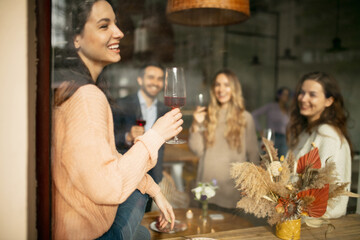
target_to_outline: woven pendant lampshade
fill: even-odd
[[[166,14],[167,12],[167,17],[171,22],[184,25],[197,26],[217,26],[233,24],[242,22],[248,19],[250,16],[249,0],[168,0]]]

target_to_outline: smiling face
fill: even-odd
[[[314,80],[305,80],[302,85],[300,92],[297,98],[300,111],[300,114],[307,118],[308,122],[312,122],[318,120],[325,108],[330,106],[333,102],[333,97],[326,98],[324,90],[321,84]]]
[[[151,98],[156,98],[156,97],[160,92],[163,88],[164,84],[164,72],[161,68],[154,66],[149,66],[145,68],[143,77],[138,77],[137,81],[140,86],[140,90],[147,96]]]
[[[114,12],[111,6],[108,2],[100,0],[94,3],[91,11],[83,30],[81,34],[77,35],[74,40],[74,45],[77,50],[80,57],[91,72],[95,71],[99,72],[108,64],[117,62],[121,59],[120,54],[119,44],[124,35],[116,25],[116,20]]]
[[[214,94],[218,102],[223,106],[230,102],[230,101],[232,97],[232,91],[229,80],[225,74],[221,73],[216,78],[214,86]]]

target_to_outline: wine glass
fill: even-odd
[[[274,129],[269,128],[265,128],[262,132],[262,137],[266,138],[268,140],[273,142],[274,145],[275,143],[275,134],[273,130]],[[261,148],[265,153],[265,146],[262,142],[261,140]]]
[[[198,93],[196,96],[196,105],[199,107],[203,107],[205,112],[207,111],[207,103],[208,105],[207,99],[207,95],[203,93]],[[200,124],[199,131],[201,131],[201,132],[205,130],[204,122],[203,122]]]
[[[207,105],[207,96],[203,93],[198,93],[197,96],[196,102],[197,106],[206,107]]]
[[[268,140],[273,142],[274,144],[275,142],[275,136],[274,132],[271,128],[268,128],[264,129],[263,133],[263,137],[264,137]]]
[[[137,126],[141,126],[145,127],[146,123],[146,120],[145,120],[141,118],[137,119],[136,120],[136,124]]]
[[[186,88],[184,72],[183,68],[179,67],[169,67],[171,68],[166,68],[165,77],[165,78],[164,101],[165,105],[171,107],[172,109],[176,108],[180,108],[185,105],[186,101]],[[174,138],[167,141],[166,143],[171,144],[181,144],[186,143],[186,141],[175,136]]]

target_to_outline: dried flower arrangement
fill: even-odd
[[[293,154],[289,154],[287,158],[277,156],[277,150],[273,147],[273,143],[263,137],[266,153],[262,156],[262,166],[257,166],[252,163],[247,162],[234,164],[231,171],[232,177],[235,180],[236,186],[243,196],[237,203],[237,208],[243,209],[247,212],[251,213],[258,217],[267,217],[270,225],[276,224],[290,220],[298,219],[302,216],[321,217],[326,211],[327,206],[333,204],[336,197],[342,195],[350,195],[346,190],[348,183],[338,183],[335,167],[335,163],[327,160],[325,166],[321,167],[321,163],[318,150],[316,146],[308,153],[300,158],[296,167]]]

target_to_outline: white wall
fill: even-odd
[[[34,58],[35,49],[33,43],[29,45],[29,36],[34,38],[34,17],[30,14],[33,20],[29,21],[28,8],[28,2],[34,1],[20,0],[13,1],[0,1],[0,53],[0,112],[1,116],[0,125],[0,239],[36,239],[35,222],[35,182],[34,177],[35,173],[34,142],[34,116],[35,111],[34,104],[34,91],[35,61],[29,57]],[[28,29],[30,25],[32,27],[30,35]],[[31,3],[32,10],[34,10],[34,4]],[[28,70],[31,65],[31,71]]]

